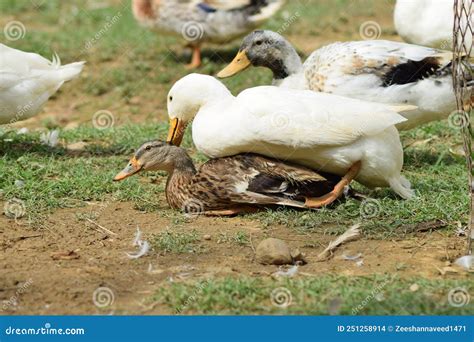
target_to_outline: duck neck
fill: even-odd
[[[292,75],[296,74],[300,72],[302,68],[302,64],[301,59],[295,49],[289,43],[285,41],[283,47],[281,51],[281,56],[273,58],[275,59],[269,63],[269,67],[273,73],[273,77],[276,81],[284,79]]]
[[[189,186],[193,177],[197,172],[191,159],[183,150],[184,154],[180,155],[175,159],[173,167],[169,174],[166,185],[166,196],[168,204],[173,208],[178,209],[182,208],[188,198],[186,194]]]

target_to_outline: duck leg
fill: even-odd
[[[201,64],[201,50],[200,45],[198,42],[197,44],[193,44],[191,45],[192,51],[192,58],[191,63],[186,65],[186,68],[189,69],[194,69],[198,68]]]
[[[306,198],[305,206],[309,208],[318,208],[329,205],[341,196],[344,190],[345,186],[348,186],[351,182],[358,174],[360,170],[361,166],[361,162],[359,161],[352,165],[345,176],[337,183],[332,191],[327,194],[320,197],[314,198]]]

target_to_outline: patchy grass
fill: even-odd
[[[196,243],[201,240],[198,234],[195,230],[189,231],[177,231],[167,230],[158,234],[152,238],[152,246],[156,249],[163,252],[170,253],[198,253],[202,251],[202,246]]]
[[[449,301],[451,289],[458,289],[458,295],[474,291],[474,286],[471,280],[445,280],[403,279],[387,275],[380,275],[364,277],[351,277],[332,275],[326,275],[313,278],[277,281],[244,277],[209,280],[205,282],[172,284],[159,289],[152,299],[167,306],[172,312],[179,308],[181,314],[298,314],[321,315],[335,314],[348,315],[469,315],[474,311],[474,302],[460,307],[452,306]],[[419,289],[411,292],[410,287],[415,283]],[[195,294],[199,288],[199,295]],[[290,305],[285,307],[285,303]]]
[[[1,197],[6,201],[16,198],[25,202],[28,217],[33,221],[55,209],[79,205],[84,201],[101,201],[105,200],[132,201],[138,210],[153,211],[159,208],[156,193],[164,191],[165,178],[163,173],[149,173],[134,177],[119,183],[112,182],[114,175],[123,168],[136,147],[157,135],[165,136],[166,124],[129,125],[103,130],[84,125],[77,129],[61,131],[61,146],[53,148],[39,144],[39,133],[19,135],[12,131],[5,133],[0,141],[0,150],[6,151],[0,159],[0,171],[3,176],[0,180]],[[389,189],[370,191],[356,184],[355,188],[371,198],[363,201],[350,199],[325,209],[305,212],[288,209],[283,209],[261,212],[247,217],[259,220],[268,227],[277,224],[283,224],[293,228],[310,232],[317,230],[322,226],[331,234],[342,232],[347,226],[363,220],[365,234],[370,237],[387,238],[406,234],[405,226],[435,220],[444,220],[451,229],[466,223],[468,210],[468,197],[465,191],[465,171],[463,159],[451,153],[450,148],[461,142],[457,132],[442,121],[403,135],[404,143],[430,141],[406,149],[405,173],[412,182],[418,197],[410,201],[399,200]],[[184,141],[198,164],[207,159],[193,149],[189,131]],[[85,150],[79,153],[64,148],[76,142],[86,142]],[[175,219],[176,225],[186,221],[180,214]],[[16,179],[24,182],[23,188],[15,185]]]
[[[241,231],[239,231],[234,234],[230,234],[226,232],[222,232],[218,234],[217,242],[218,244],[225,243],[229,243],[234,244],[240,246],[249,246],[250,244],[250,239],[249,235],[245,232]]]

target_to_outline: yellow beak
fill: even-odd
[[[217,74],[217,77],[222,78],[224,78],[232,76],[236,74],[245,69],[251,65],[251,63],[246,53],[246,50],[243,50],[238,52],[238,53],[231,63]]]
[[[168,135],[166,142],[171,144],[175,146],[180,146],[181,143],[185,133],[186,125],[183,121],[177,118],[175,118],[170,120],[170,125]]]
[[[132,158],[127,166],[119,173],[115,176],[113,180],[116,181],[120,181],[131,176],[136,173],[140,172],[142,168],[142,167],[138,161],[135,157],[132,157]]]

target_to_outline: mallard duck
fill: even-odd
[[[331,93],[363,100],[394,104],[407,104],[417,106],[416,110],[408,111],[401,114],[408,120],[397,125],[399,130],[407,130],[428,122],[447,118],[456,108],[456,101],[452,84],[452,53],[404,43],[381,40],[338,42],[318,49],[311,54],[304,64],[291,44],[279,34],[271,31],[255,31],[245,38],[237,55],[230,65],[218,73],[218,77],[229,77],[251,65],[267,67],[272,70],[274,77],[274,85],[285,87]]]
[[[0,44],[0,124],[6,124],[24,120],[36,115],[40,110],[45,102],[60,88],[63,83],[77,77],[83,68],[84,62],[77,62],[61,66],[60,58],[55,54],[51,62],[38,54],[25,52]]]
[[[397,129],[393,126],[406,120],[396,112],[411,108],[409,107],[392,106],[353,99],[330,94],[268,86],[246,89],[235,98],[221,82],[210,76],[195,74],[189,74],[175,83],[168,94],[168,112],[170,120],[170,127],[167,141],[179,146],[187,124],[192,121],[192,135],[194,143],[198,150],[212,158],[224,157],[249,152],[294,162],[316,170],[320,170],[342,176],[357,162],[361,162],[360,171],[355,179],[368,187],[382,187],[389,186],[403,198],[411,198],[413,194],[408,181],[400,174],[403,163],[403,153]]]
[[[394,14],[394,21],[395,27],[398,33],[406,42],[431,47],[445,49],[452,49],[453,44],[454,8],[454,0],[397,0],[395,5]],[[468,9],[474,9],[474,6],[468,4],[473,0],[458,1],[463,4]],[[466,46],[472,45],[472,34],[466,34]]]
[[[133,13],[138,22],[145,26],[154,28],[161,32],[181,35],[189,44],[193,51],[192,60],[188,67],[196,69],[201,63],[200,47],[203,42],[222,44],[244,35],[262,24],[277,12],[284,5],[285,0],[234,0],[230,1],[216,0],[132,0]]]
[[[329,204],[335,199],[331,192],[338,192],[337,189],[349,185],[349,179],[356,170],[352,170],[343,178],[329,174],[319,174],[307,168],[254,154],[243,154],[210,160],[196,170],[192,160],[183,148],[167,144],[161,141],[152,141],[144,144],[138,149],[128,165],[113,179],[117,182],[141,171],[154,170],[162,170],[168,172],[168,178],[166,186],[166,196],[168,204],[175,209],[181,209],[188,213],[202,213],[210,215],[231,215],[250,210],[260,206],[286,206],[300,208],[315,208]]]

